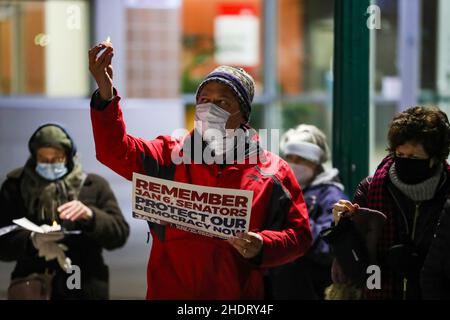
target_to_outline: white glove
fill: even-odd
[[[44,257],[47,262],[56,258],[60,266],[63,270],[67,272],[71,267],[71,262],[70,258],[66,257],[64,252],[68,250],[67,246],[56,242],[64,238],[64,234],[61,232],[51,232],[53,227],[46,225],[41,226],[47,233],[41,233],[31,232],[31,239],[34,246],[38,251],[39,257]]]

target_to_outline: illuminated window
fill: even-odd
[[[89,76],[87,54],[89,47],[89,2],[85,0],[73,1],[59,1],[1,1],[0,6],[0,95],[33,95],[56,96],[85,96],[89,94]]]

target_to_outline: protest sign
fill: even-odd
[[[171,181],[152,177],[136,173],[133,173],[132,205],[133,217],[161,224],[167,223],[180,229],[204,235],[226,239],[234,235],[238,232],[248,232],[252,205],[253,191],[225,188],[209,187]]]

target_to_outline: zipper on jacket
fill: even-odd
[[[407,234],[409,234],[409,226],[408,221],[405,214],[402,209],[398,200],[395,196],[394,192],[391,190],[389,186],[388,185],[388,189],[398,208],[402,216],[404,221]],[[408,282],[406,277],[403,277],[403,300],[406,300],[407,294],[407,282]],[[418,214],[418,208],[419,204],[416,204],[415,214],[414,219],[413,227],[412,236],[414,236],[416,223]]]
[[[415,206],[415,211],[413,225],[411,236],[411,240],[414,241],[418,217],[420,213],[419,211],[420,203],[416,203]]]
[[[404,277],[403,280],[403,300],[406,300],[407,294],[407,282],[408,282],[407,278]]]
[[[420,203],[415,203],[415,210],[413,223],[411,237],[411,241],[414,241],[417,223],[418,218],[420,213],[419,209],[420,205]],[[407,282],[408,282],[406,277],[404,277],[403,280],[403,300],[406,300],[407,288]]]
[[[403,210],[402,211],[402,206],[400,204],[398,200],[395,196],[394,192],[391,190],[389,186],[388,185],[388,189],[398,208],[401,214],[405,224],[406,232],[408,235],[409,233],[409,227],[407,219],[405,214]]]

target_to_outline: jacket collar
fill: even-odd
[[[242,127],[246,133],[245,138],[244,157],[240,159],[237,158],[236,146],[234,150],[234,159],[226,161],[225,157],[218,161],[214,161],[211,163],[207,163],[203,157],[203,153],[208,147],[207,143],[203,141],[201,137],[195,129],[193,130],[183,139],[181,151],[181,156],[185,159],[190,159],[191,163],[211,165],[214,164],[224,166],[230,166],[238,168],[248,166],[254,166],[265,159],[264,151],[260,145],[258,135],[254,129],[249,127]],[[213,155],[213,151],[210,151]]]

